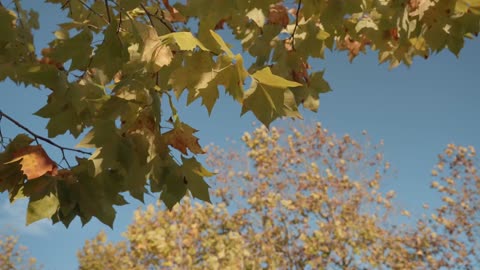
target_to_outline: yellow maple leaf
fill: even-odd
[[[163,41],[158,35],[156,31],[153,27],[149,27],[143,37],[144,41],[144,49],[141,58],[141,60],[154,65],[154,70],[157,71],[162,67],[170,64],[173,58],[173,54],[171,50]]]

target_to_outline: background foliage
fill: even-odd
[[[209,147],[208,164],[219,169],[213,199],[216,205],[195,203],[188,199],[168,212],[161,204],[136,212],[134,220],[125,234],[126,240],[118,243],[107,242],[104,232],[88,242],[78,254],[81,269],[98,269],[105,267],[112,269],[406,269],[475,269],[480,263],[479,245],[480,225],[480,177],[478,173],[478,158],[474,148],[450,145],[440,154],[432,174],[434,180],[431,185],[442,201],[438,208],[432,209],[425,205],[424,215],[417,218],[410,217],[408,210],[399,208],[394,201],[395,191],[382,189],[382,182],[387,181],[390,164],[383,159],[380,145],[372,145],[366,136],[358,141],[348,135],[338,137],[330,133],[319,124],[285,132],[274,128],[267,130],[264,126],[251,133],[245,133],[242,139],[245,151],[227,151],[214,146]]]
[[[0,270],[30,270],[41,269],[38,265],[35,258],[32,257],[28,258],[26,257],[27,253],[26,248],[18,245],[18,238],[12,236],[8,236],[0,235]]]

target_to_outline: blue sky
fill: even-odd
[[[345,53],[327,53],[325,61],[313,68],[326,69],[325,77],[334,91],[321,96],[319,113],[303,112],[306,123],[321,121],[324,127],[337,134],[348,133],[358,137],[366,129],[374,142],[383,139],[385,143],[384,154],[396,171],[393,178],[384,184],[386,189],[396,189],[400,205],[420,212],[422,203],[434,200],[434,195],[429,188],[430,172],[438,155],[448,143],[471,145],[480,148],[480,129],[477,119],[480,115],[480,93],[477,81],[480,59],[480,40],[468,41],[458,59],[448,52],[443,52],[426,60],[417,58],[410,69],[402,66],[391,71],[384,65],[378,65],[376,54],[361,55],[350,64]],[[60,225],[53,226],[47,221],[41,221],[28,227],[24,227],[26,203],[9,205],[6,197],[3,193],[0,197],[0,233],[15,233],[21,237],[21,241],[39,261],[45,265],[45,269],[73,269],[77,267],[76,251],[83,246],[84,241],[91,238],[101,230],[105,230],[111,239],[118,240],[132,219],[133,210],[142,205],[132,200],[130,205],[117,208],[118,212],[113,230],[94,220],[83,228],[77,219],[68,230]],[[221,97],[210,117],[198,101],[187,108],[182,100],[179,108],[181,119],[201,131],[197,133],[203,146],[211,142],[221,145],[227,145],[226,138],[239,139],[244,131],[251,130],[254,119],[250,113],[240,118],[241,107],[228,97]],[[9,82],[1,82],[0,87],[0,109],[27,125],[40,134],[45,135],[46,120],[31,115],[45,103],[48,91],[19,87]],[[22,1],[40,12],[42,32],[36,32],[37,50],[43,47],[54,37],[51,33],[62,18],[51,5],[45,6],[38,1]],[[2,120],[2,131],[10,136],[19,131]],[[75,144],[68,135],[55,139],[61,144],[71,146]],[[152,202],[156,199],[151,197],[147,201]]]

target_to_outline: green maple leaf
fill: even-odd
[[[0,164],[0,192],[8,191],[10,196],[10,200],[13,201],[20,189],[20,188],[24,181],[25,177],[22,170],[21,162],[20,160],[15,162],[6,164]]]
[[[193,16],[198,18],[202,22],[199,26],[199,31],[200,35],[208,34],[209,30],[214,28],[217,23],[222,19],[228,16],[232,12],[234,11],[234,7],[231,2],[220,0],[195,0],[197,1],[192,1],[185,5],[179,2],[174,6],[179,10],[181,14],[187,17]],[[201,12],[206,9],[210,12]]]
[[[58,178],[49,175],[45,175],[43,176],[35,179],[35,181],[28,181],[24,184],[23,189],[22,191],[25,196],[30,197],[42,197],[47,195],[56,189],[55,188]]]
[[[16,33],[13,23],[15,22],[16,18],[16,17],[15,13],[4,8],[0,8],[0,41],[8,41],[6,42],[12,41],[15,39]]]
[[[72,38],[68,38],[63,40],[56,40],[50,44],[54,49],[50,57],[54,59],[59,63],[63,63],[71,59],[72,61],[69,70],[71,71],[76,69],[83,70],[87,67],[89,61],[89,57],[85,57],[90,55],[92,51],[91,43],[93,39],[93,36],[90,30],[84,30]]]
[[[143,202],[144,200],[144,195],[147,191],[145,187],[147,183],[147,178],[152,167],[146,162],[149,155],[149,149],[150,147],[149,142],[142,134],[131,134],[126,138],[124,139],[125,143],[119,159],[123,169],[121,172],[124,172],[126,183],[126,187],[131,196]]]
[[[186,184],[191,193],[194,198],[197,198],[203,201],[210,202],[210,198],[208,190],[210,186],[204,181],[203,177],[213,176],[214,174],[205,169],[194,157],[190,158],[184,158],[182,155],[182,164],[181,169],[183,173],[185,178]]]
[[[164,202],[168,209],[172,209],[174,205],[178,203],[185,195],[187,190],[187,186],[184,181],[180,166],[176,163],[170,155],[161,156],[157,155],[152,161],[152,169],[150,181],[150,190],[153,192],[161,192],[160,199]],[[159,150],[168,150],[167,146],[162,144]]]
[[[141,0],[120,0],[118,4],[124,11],[128,11],[133,9],[139,6],[143,1]]]
[[[85,217],[87,221],[93,216],[97,217],[101,222],[113,228],[113,223],[115,216],[116,212],[113,207],[113,203],[102,195],[102,191],[99,186],[96,182],[94,178],[82,178],[80,182],[73,185],[72,186],[75,190],[74,196],[79,205],[80,215]]]
[[[59,71],[55,66],[51,65],[37,64],[32,65],[19,66],[16,71],[18,75],[22,77],[22,81],[27,84],[32,84],[37,87],[42,85],[50,89],[55,91],[59,91],[64,92],[68,84],[65,72]]]
[[[309,76],[310,79],[309,84],[296,88],[293,92],[295,96],[296,102],[298,104],[302,103],[304,107],[316,113],[320,104],[319,98],[319,94],[324,93],[332,91],[329,85],[323,78],[324,71],[321,72],[315,72]]]
[[[89,102],[89,99],[101,98],[104,94],[102,89],[92,84],[82,85],[72,83],[62,88],[57,89],[50,95],[46,105],[35,113],[38,116],[50,119],[47,125],[47,128],[49,137],[54,137],[69,131],[73,136],[78,137],[85,127],[90,124],[91,119],[96,112],[97,108],[93,104]]]
[[[72,172],[78,181],[68,185],[64,185],[61,190],[62,198],[61,196],[62,204],[66,204],[68,207],[64,209],[65,213],[66,222],[68,222],[72,211],[79,215],[83,224],[87,223],[94,216],[103,223],[113,228],[113,223],[116,213],[112,205],[122,205],[126,204],[125,198],[118,193],[126,191],[125,186],[125,178],[116,170],[104,170],[97,174],[93,173],[91,168],[93,165],[91,160],[83,159],[77,159],[78,165],[72,168]]]
[[[110,81],[117,72],[122,68],[123,64],[129,60],[129,55],[127,46],[124,46],[117,32],[118,25],[114,20],[107,28],[104,32],[104,39],[101,45],[98,46],[93,57],[92,61],[91,66],[101,69],[104,73],[107,78],[107,81]]]
[[[253,79],[251,88],[247,91],[246,96],[243,102],[242,114],[250,110],[263,124],[267,126],[275,119],[282,116],[289,116],[296,110],[296,106],[293,107],[291,96],[290,87],[300,87],[302,84],[292,81],[287,80],[271,73],[270,69],[268,67],[256,72],[252,76]]]
[[[116,128],[114,121],[108,120],[96,122],[93,128],[76,147],[85,148],[97,148],[90,158],[94,164],[92,174],[95,176],[106,170],[116,169],[124,172],[127,176],[133,174],[135,176],[132,181],[142,181],[138,174],[133,173],[135,170],[139,170],[139,162],[146,159],[144,155],[146,151],[145,149],[141,150],[139,145],[134,145],[128,136],[121,136],[119,129]],[[139,159],[132,162],[132,158],[136,158]],[[134,156],[138,153],[140,153],[138,156]]]
[[[218,86],[221,85],[225,86],[226,93],[230,94],[234,99],[240,103],[243,101],[244,94],[243,85],[244,81],[248,74],[243,65],[243,59],[240,55],[233,56],[225,55],[218,56],[218,61],[212,75],[212,79],[206,83],[206,87],[201,85],[196,87],[194,94],[189,94],[188,104],[200,96],[202,99],[202,105],[205,105],[209,114],[210,115],[216,102],[219,97]]]
[[[216,102],[219,97],[218,85],[215,80],[211,80],[211,81],[207,83],[207,86],[199,89],[196,89],[196,91],[194,95],[189,95],[189,97],[192,97],[187,101],[188,105],[190,103],[198,97],[202,97],[202,105],[204,105],[207,109],[209,115],[211,115],[212,110]]]
[[[226,68],[222,68],[222,75],[218,79],[218,83],[225,86],[226,92],[232,96],[237,102],[242,102],[244,97],[244,91],[243,86],[244,82],[248,75],[248,73],[245,69],[243,63],[243,59],[241,55],[238,54],[232,57],[228,56],[219,56],[219,63],[228,63],[228,66]]]
[[[58,197],[51,193],[41,198],[36,199],[31,196],[27,209],[26,225],[28,225],[39,220],[46,218],[50,218],[57,212],[59,205]]]
[[[195,89],[205,87],[208,82],[213,79],[214,75],[212,71],[214,69],[215,65],[210,54],[205,52],[196,52],[186,56],[184,61],[184,65],[173,72],[170,77],[169,83],[173,88],[178,99],[186,88],[190,90],[189,95],[191,95],[191,99],[190,102],[193,102],[192,97],[195,96]]]

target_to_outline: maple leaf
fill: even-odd
[[[173,129],[163,134],[163,138],[168,145],[170,145],[181,152],[182,154],[187,155],[187,149],[189,149],[192,153],[197,154],[201,154],[206,153],[202,149],[198,142],[200,140],[192,134],[199,131],[184,123],[180,122],[176,122]]]
[[[361,52],[359,51],[365,51],[365,46],[370,44],[370,41],[363,37],[360,42],[353,39],[347,34],[343,40],[339,40],[337,44],[338,49],[341,50],[348,50],[349,52],[348,57],[349,55],[349,61],[352,62],[355,57]]]
[[[276,5],[271,5],[270,8],[268,18],[268,22],[273,24],[277,24],[280,25],[285,28],[289,23],[289,20],[288,11],[284,5],[282,4],[274,4]]]
[[[57,166],[54,161],[50,158],[41,145],[36,145],[34,146],[28,146],[21,149],[13,153],[13,159],[5,164],[12,163],[20,160],[21,167],[23,172],[27,177],[28,180],[34,179],[47,174],[53,175],[53,176],[57,174]]]
[[[212,59],[211,55],[205,52],[197,52],[190,55],[186,56],[184,62],[184,66],[177,69],[172,73],[169,80],[169,84],[171,84],[174,89],[176,97],[179,98],[183,92],[185,88],[189,89],[192,96],[189,98],[193,98],[195,95],[195,90],[201,88],[206,87],[209,81],[213,79],[214,77],[212,70],[215,64]]]
[[[253,79],[251,88],[246,92],[244,102],[243,100],[242,115],[250,109],[258,119],[267,126],[275,119],[282,116],[291,116],[300,118],[296,106],[292,92],[288,89],[291,87],[300,87],[302,84],[292,81],[287,80],[279,76],[272,74],[271,70],[268,67],[256,72],[252,75]]]
[[[152,69],[156,73],[161,67],[169,65],[172,62],[173,54],[171,50],[159,36],[154,28],[150,26],[148,26],[147,30],[143,37],[144,43],[144,49],[141,58],[141,60],[146,62],[153,66]]]
[[[191,159],[182,157],[182,163],[181,170],[183,173],[185,178],[184,180],[193,197],[197,198],[203,201],[210,202],[210,198],[208,190],[209,186],[202,177],[209,177],[215,175],[212,173],[205,169],[194,157],[190,158]]]
[[[188,104],[192,102],[198,97],[202,97],[202,105],[205,105],[210,116],[217,99],[219,98],[218,85],[225,85],[225,92],[232,96],[237,101],[241,103],[243,99],[244,92],[243,87],[243,82],[247,76],[247,72],[243,66],[243,60],[241,55],[231,56],[223,55],[218,57],[218,61],[215,68],[204,76],[204,80],[193,89],[196,91],[190,91],[187,102]],[[211,78],[209,81],[205,78]]]

